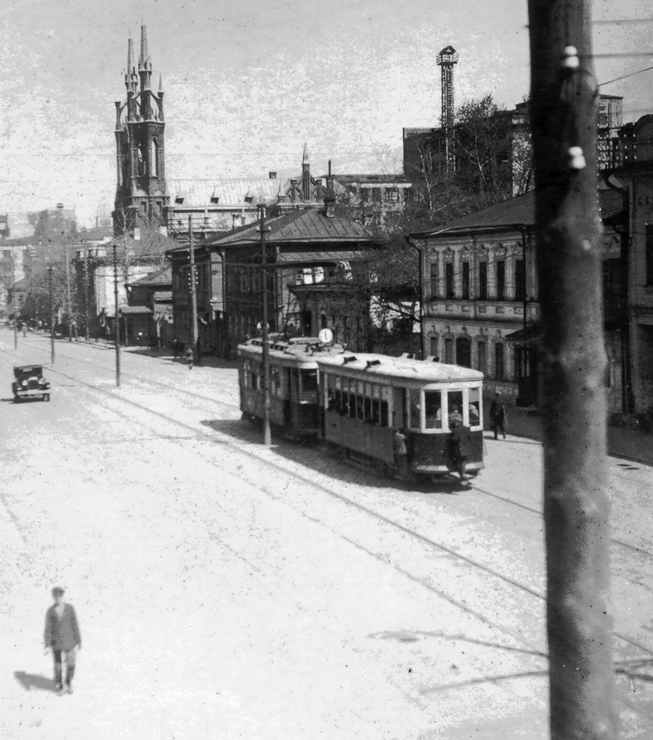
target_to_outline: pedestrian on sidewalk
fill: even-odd
[[[54,677],[56,689],[60,695],[73,692],[72,683],[75,671],[76,653],[81,647],[81,636],[75,611],[72,605],[63,601],[64,589],[60,587],[54,587],[51,592],[55,603],[47,609],[45,620],[44,641],[45,653],[52,652],[54,664]],[[63,679],[62,664],[64,656],[66,665],[65,682]]]
[[[184,355],[188,365],[189,370],[192,370],[193,366],[194,358],[194,354],[192,346],[190,346],[185,349]]]
[[[498,439],[498,434],[501,433],[504,440],[506,437],[507,413],[506,408],[502,400],[500,392],[496,392],[495,397],[491,403],[490,414],[491,427],[494,433],[494,439]]]

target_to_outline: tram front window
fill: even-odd
[[[450,427],[456,424],[462,424],[463,420],[462,410],[463,408],[463,395],[462,391],[448,391],[448,421]]]
[[[442,426],[442,407],[441,391],[425,391],[425,424],[427,429],[440,429]]]
[[[469,423],[470,427],[476,427],[480,425],[480,388],[470,388],[469,393]]]
[[[419,430],[421,427],[421,394],[420,390],[410,390],[409,393],[410,421],[410,428]]]

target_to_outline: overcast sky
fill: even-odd
[[[114,101],[122,97],[128,34],[138,38],[141,19],[147,26],[155,82],[161,71],[166,95],[166,162],[168,178],[210,178],[256,175],[299,168],[303,141],[308,143],[314,172],[324,172],[329,156],[338,172],[397,171],[401,166],[401,127],[438,125],[440,102],[439,68],[434,64],[437,51],[452,43],[461,57],[455,73],[456,105],[491,92],[498,104],[511,107],[528,93],[527,0],[439,0],[404,0],[387,4],[377,0],[202,0],[175,2],[165,0],[4,0],[0,12],[0,29],[3,41],[0,51],[0,212],[51,208],[57,201],[76,209],[80,223],[91,224],[99,207],[111,211],[115,184]],[[602,82],[652,64],[652,23],[595,25],[594,53],[638,54],[596,60],[597,78]],[[604,92],[623,95],[626,121],[653,110],[653,75],[651,71],[602,88]],[[648,0],[595,1],[594,20],[651,17]]]

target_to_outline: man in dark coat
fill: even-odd
[[[450,439],[450,450],[451,460],[455,470],[459,473],[462,482],[465,480],[465,468],[466,462],[472,453],[472,439],[470,429],[466,427],[457,419],[452,420],[450,415],[449,421],[451,434]]]
[[[55,685],[60,694],[67,692],[72,694],[72,681],[75,671],[76,653],[81,647],[81,636],[75,611],[72,605],[63,602],[64,589],[56,587],[51,590],[55,603],[47,610],[45,619],[44,642],[46,654],[50,649],[53,655],[54,663]],[[62,680],[62,658],[65,654],[66,665],[65,684]]]
[[[503,439],[505,439],[506,435],[505,431],[507,419],[507,413],[506,408],[502,400],[499,392],[497,392],[491,404],[490,411],[490,416],[491,426],[493,430],[495,439],[498,439],[499,431],[502,435]]]

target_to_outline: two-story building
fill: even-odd
[[[653,115],[646,115],[626,127],[619,141],[621,165],[608,176],[608,182],[625,196],[628,214],[629,247],[626,274],[628,301],[628,313],[627,332],[629,340],[629,365],[632,390],[632,412],[653,414]]]
[[[498,390],[526,405],[536,401],[538,383],[536,354],[539,332],[538,279],[536,261],[534,193],[532,191],[461,219],[440,230],[410,235],[412,242],[422,253],[423,341],[426,353],[447,363],[454,363],[479,369],[486,375],[488,388]],[[623,208],[622,196],[610,189],[599,192],[604,226],[603,241],[606,347],[609,363],[609,402],[611,410],[620,411],[624,409],[627,347],[624,341],[625,324],[624,241],[620,225]]]

